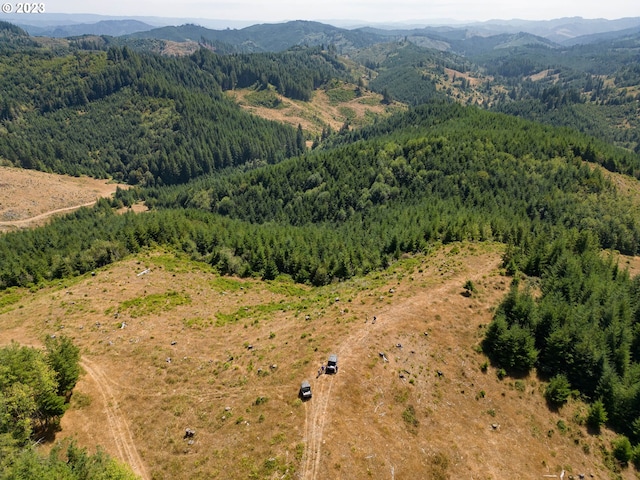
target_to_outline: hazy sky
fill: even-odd
[[[53,13],[93,13],[123,16],[149,16],[257,21],[262,22],[279,22],[285,20],[361,20],[371,22],[415,21],[449,19],[464,21],[498,19],[521,19],[542,20],[570,16],[613,19],[640,16],[640,0],[489,0],[485,1],[469,0],[329,0],[312,1],[306,0],[232,0],[203,1],[193,0],[180,1],[122,0],[45,0],[46,11]]]

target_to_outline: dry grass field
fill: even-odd
[[[611,433],[592,437],[577,420],[585,408],[575,401],[551,413],[542,398],[543,385],[534,377],[499,380],[493,367],[481,371],[485,358],[477,348],[495,307],[508,289],[509,279],[499,273],[501,245],[461,244],[436,249],[428,255],[402,259],[387,271],[321,288],[302,287],[282,279],[273,282],[221,277],[209,269],[167,251],[151,250],[84,277],[47,286],[34,292],[14,290],[0,294],[0,341],[39,345],[44,335],[68,335],[81,347],[83,372],[56,440],[71,436],[92,451],[96,444],[127,463],[144,479],[244,478],[338,479],[542,478],[546,475],[584,475],[610,479],[601,450],[610,446]],[[339,373],[318,376],[318,370],[331,352],[339,355]],[[296,395],[302,379],[310,379],[314,398],[303,403]],[[478,289],[471,297],[463,295],[465,281],[472,280]],[[621,471],[623,478],[635,478],[632,468]],[[193,438],[184,438],[187,427],[195,431]]]
[[[355,85],[341,84],[328,91],[321,89],[316,89],[310,102],[306,102],[288,99],[272,91],[273,99],[277,98],[277,107],[263,106],[251,99],[255,92],[251,89],[242,89],[232,90],[225,92],[230,96],[245,110],[257,116],[287,124],[296,127],[300,124],[304,131],[314,136],[320,136],[323,127],[329,126],[335,131],[339,130],[347,120],[352,127],[372,122],[374,117],[387,115],[395,111],[406,108],[400,104],[385,105],[381,103],[382,96],[373,92],[364,90],[362,95],[358,97],[353,95]]]
[[[118,185],[104,180],[99,180],[87,177],[76,177],[50,174],[42,172],[9,167],[0,165],[0,233],[26,227],[31,227],[43,224],[51,215],[65,213],[82,206],[92,205],[98,198],[112,196]]]

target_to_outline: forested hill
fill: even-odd
[[[375,46],[352,53],[351,57],[373,71],[368,86],[394,100],[416,105],[445,97],[464,104],[474,104],[490,109],[558,126],[567,126],[628,149],[640,151],[638,100],[639,75],[636,61],[640,39],[637,33],[613,40],[565,48],[529,34],[503,34],[482,38],[473,36],[456,38],[456,31],[438,36],[422,36],[419,32],[403,37],[404,41]]]
[[[83,174],[148,185],[181,183],[197,176],[223,168],[248,164],[273,163],[302,152],[306,145],[301,131],[245,113],[222,93],[224,88],[253,85],[260,89],[275,84],[282,94],[295,98],[307,98],[315,87],[331,78],[340,78],[345,75],[336,59],[315,49],[303,49],[290,53],[236,57],[215,57],[204,50],[190,57],[172,58],[136,52],[127,47],[112,47],[107,51],[83,51],[31,46],[17,48],[15,44],[29,40],[17,29],[8,27],[3,30],[8,41],[0,41],[0,62],[4,71],[0,83],[0,120],[3,126],[0,138],[0,155],[18,166],[75,175]]]
[[[632,253],[637,252],[640,233],[635,215],[616,214],[616,221],[608,218],[606,200],[610,188],[602,177],[581,163],[584,159],[636,173],[640,167],[635,155],[569,131],[555,129],[476,109],[442,103],[423,106],[354,132],[340,135],[331,144],[302,158],[246,173],[209,177],[198,182],[172,189],[145,191],[144,196],[152,207],[198,207],[252,223],[274,222],[300,226],[312,224],[366,225],[382,243],[383,250],[396,249],[409,251],[426,241],[464,239],[494,239],[506,241],[517,231],[530,232],[533,225],[568,228],[589,225],[598,232],[604,246]],[[592,217],[601,219],[591,224]]]
[[[12,49],[28,47],[34,47],[38,44],[30,39],[27,33],[19,27],[7,22],[0,21],[0,51],[12,50]]]
[[[295,46],[319,46],[333,44],[341,51],[347,51],[388,41],[388,36],[357,30],[348,30],[317,22],[297,20],[288,22],[275,24],[261,24],[239,29],[214,30],[194,25],[184,25],[176,27],[164,27],[148,31],[131,34],[126,38],[149,39],[166,39],[176,41],[197,41],[205,43],[213,43],[220,42],[232,46],[238,52],[248,53],[263,52],[276,52],[283,51]]]
[[[505,242],[504,273],[513,276],[513,286],[488,329],[482,347],[501,372],[522,375],[535,369],[550,380],[546,397],[556,407],[575,394],[592,403],[586,421],[595,431],[606,421],[640,446],[640,276],[634,279],[618,265],[617,254],[637,255],[640,250],[640,216],[637,199],[621,195],[608,171],[640,178],[637,125],[638,71],[632,61],[638,40],[601,46],[595,58],[609,59],[600,66],[579,46],[565,54],[537,43],[478,52],[473,61],[424,49],[406,41],[339,59],[334,47],[299,47],[279,53],[218,55],[204,49],[180,58],[141,53],[127,46],[85,51],[76,42],[34,42],[19,28],[0,23],[0,158],[17,166],[54,172],[111,177],[137,186],[36,229],[0,235],[0,290],[36,286],[90,272],[146,249],[159,247],[210,265],[220,273],[271,280],[281,276],[318,287],[387,267],[402,256],[428,252],[435,245],[459,242]],[[246,114],[223,93],[226,89],[249,87],[306,102],[317,87],[351,78],[350,94],[370,86],[413,105],[408,109],[354,130],[347,125],[307,150],[304,131]],[[600,131],[600,141],[570,128],[539,124],[503,112],[561,125],[571,124],[586,132]],[[117,214],[116,209],[142,200],[150,212]],[[504,113],[461,104],[476,102]]]
[[[83,211],[68,219],[56,221],[44,230],[1,236],[2,263],[0,277],[4,287],[88,271],[147,245],[158,243],[175,245],[229,273],[270,277],[284,272],[301,282],[323,283],[384,266],[398,254],[426,249],[430,243],[463,240],[497,240],[523,245],[542,232],[550,236],[567,229],[594,231],[602,245],[635,254],[640,244],[640,223],[630,201],[620,197],[602,174],[583,162],[584,157],[623,164],[637,160],[633,155],[554,129],[473,108],[441,104],[421,107],[364,131],[349,141],[296,158],[242,173],[233,170],[180,186],[121,193],[117,201],[128,204],[140,195],[156,212],[143,215],[114,216],[103,204],[96,212]],[[46,245],[37,239],[47,237]]]

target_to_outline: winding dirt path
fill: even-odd
[[[85,203],[78,205],[61,208],[49,211],[32,217],[11,221],[0,221],[0,226],[7,227],[17,227],[21,228],[30,226],[34,223],[39,222],[51,216],[61,213],[69,212],[84,207],[89,207],[94,205],[98,200],[93,200],[95,201]]]
[[[451,296],[453,291],[459,291],[464,279],[470,279],[477,281],[484,275],[497,269],[500,259],[498,254],[481,256],[482,260],[474,265],[474,272],[469,272],[465,267],[458,270],[423,290],[420,295],[412,295],[404,300],[382,308],[376,313],[378,317],[374,323],[372,317],[355,328],[339,345],[336,350],[339,360],[339,369],[344,370],[360,361],[370,337],[389,334],[396,326],[416,316],[422,315],[443,299]],[[304,435],[305,451],[303,455],[299,476],[300,480],[314,480],[326,478],[326,473],[320,471],[325,426],[331,421],[331,393],[334,382],[335,375],[322,374],[314,383],[313,398],[305,404],[305,418]]]
[[[119,459],[129,465],[135,473],[145,480],[150,479],[143,462],[137,451],[134,441],[126,420],[120,411],[117,399],[109,384],[109,379],[99,366],[84,357],[80,364],[97,386],[102,398],[111,436],[114,443],[117,449]]]
[[[112,197],[118,188],[127,189],[127,185],[111,183],[104,179],[97,179],[86,177],[74,177],[12,167],[0,166],[0,232],[12,231],[18,229],[35,227],[43,224],[53,215],[67,213],[84,206],[92,206],[99,198]]]

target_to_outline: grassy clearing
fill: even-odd
[[[272,109],[283,108],[284,106],[282,101],[277,93],[273,88],[268,88],[270,89],[256,90],[251,91],[245,95],[244,100],[250,105],[256,107],[262,107]]]
[[[354,90],[351,88],[340,87],[327,90],[326,93],[328,97],[331,104],[336,105],[340,103],[350,102],[352,100],[356,97]]]
[[[148,262],[151,267],[162,268],[168,272],[173,273],[184,273],[193,271],[214,272],[211,266],[202,262],[196,262],[189,259],[188,256],[180,252],[172,252],[163,250],[161,251],[152,251],[148,257]]]
[[[260,117],[288,124],[295,127],[301,125],[309,139],[319,136],[328,125],[336,131],[347,121],[353,126],[371,123],[381,116],[385,116],[405,107],[399,104],[388,106],[381,104],[382,96],[373,92],[362,90],[362,97],[357,97],[356,92],[356,86],[352,84],[342,84],[338,82],[326,89],[322,88],[315,91],[310,102],[287,99],[281,96],[272,89],[257,91],[250,89],[240,89],[228,91],[227,94],[235,99],[241,107]]]
[[[130,316],[134,318],[146,315],[156,314],[172,310],[181,305],[186,305],[191,303],[191,297],[185,294],[173,291],[159,294],[152,294],[141,297],[137,297],[120,303],[119,312],[128,312]]]
[[[226,277],[217,277],[209,282],[209,286],[214,290],[220,293],[225,292],[236,292],[242,290],[247,290],[251,288],[251,284],[248,282],[243,282],[232,278]]]
[[[26,292],[23,290],[15,288],[11,288],[4,291],[0,293],[0,313],[5,313],[10,311],[14,309],[16,304],[25,296]]]
[[[295,283],[289,278],[282,276],[273,281],[265,282],[264,286],[269,292],[290,297],[293,296],[303,296],[308,294],[310,290],[309,288]]]
[[[229,324],[237,323],[241,320],[249,318],[253,320],[252,324],[256,325],[262,320],[266,319],[272,314],[276,312],[301,311],[307,308],[312,301],[307,300],[293,304],[281,302],[269,303],[242,307],[231,313],[224,313],[220,312],[216,313],[216,326],[220,327]]]

